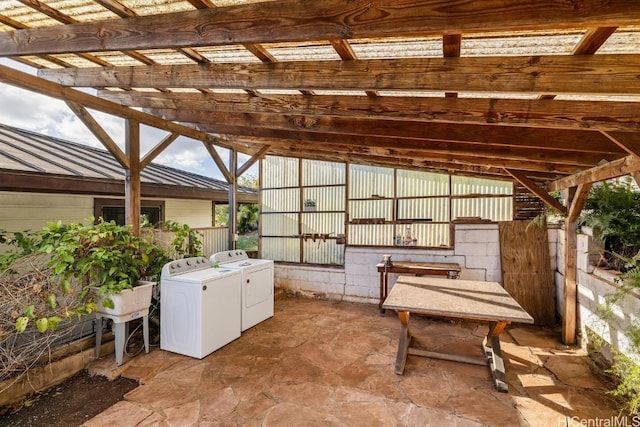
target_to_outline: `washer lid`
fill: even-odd
[[[274,264],[273,260],[249,258],[245,259],[232,262],[228,262],[221,265],[223,268],[227,268],[253,270],[260,268],[268,267]]]
[[[226,268],[215,268],[208,268],[189,272],[172,276],[165,280],[194,283],[200,283],[240,274],[239,271]]]

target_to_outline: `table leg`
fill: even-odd
[[[397,311],[401,324],[400,338],[399,340],[396,360],[395,365],[395,374],[402,375],[404,370],[407,358],[409,346],[412,338],[409,329],[409,323],[410,313],[407,311]]]
[[[506,376],[504,362],[502,355],[499,335],[510,322],[502,321],[500,322],[494,322],[490,324],[489,332],[483,342],[484,351],[489,361],[491,371],[497,390],[503,392],[508,392],[508,385],[506,381]]]
[[[386,298],[388,294],[388,271],[384,271],[380,273],[380,289],[379,310],[381,316],[385,314],[386,310],[382,307],[383,303]]]

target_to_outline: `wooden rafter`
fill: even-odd
[[[86,109],[79,103],[67,100],[66,103],[68,106],[92,133],[105,147],[115,158],[120,163],[124,169],[128,169],[130,166],[130,159],[128,159],[126,154],[119,148],[117,144],[106,132]]]
[[[347,90],[427,90],[543,93],[624,94],[640,94],[640,81],[637,77],[640,61],[639,55],[611,54],[588,56],[492,57],[381,59],[340,61],[301,61],[282,63],[257,63],[193,65],[159,65],[147,67],[113,67],[103,68],[49,69],[39,71],[40,76],[66,86],[108,86],[124,88],[145,87],[177,88],[182,87],[205,87],[235,89],[319,89],[330,90],[337,87]]]
[[[171,14],[147,16],[95,23],[82,23],[0,35],[0,49],[6,56],[72,52],[90,52],[212,45],[341,39],[346,38],[366,38],[391,36],[440,35],[446,32],[474,33],[494,31],[504,32],[521,30],[608,26],[637,25],[640,21],[640,4],[634,0],[622,0],[614,2],[582,2],[579,8],[566,1],[528,2],[512,0],[493,3],[491,8],[480,2],[464,2],[464,7],[450,6],[444,9],[439,1],[409,0],[400,5],[390,0],[327,0],[312,3],[302,0],[285,0],[276,2],[261,2],[213,9],[209,8]],[[95,32],[100,27],[98,38]]]
[[[400,141],[394,146],[399,147],[402,142],[410,143],[409,139],[428,140],[441,143],[448,142],[467,142],[488,145],[500,152],[500,147],[509,147],[523,149],[533,149],[538,151],[537,159],[553,162],[555,157],[560,163],[565,156],[582,165],[593,165],[603,159],[619,158],[625,151],[611,143],[605,136],[598,132],[586,131],[497,126],[472,124],[453,124],[434,122],[424,122],[413,120],[393,120],[381,118],[348,118],[337,116],[310,116],[291,114],[251,113],[205,112],[183,110],[159,110],[153,109],[153,113],[168,120],[183,121],[205,125],[210,132],[233,134],[232,130],[237,128],[240,135],[249,132],[258,135],[260,131],[252,132],[252,128],[303,132],[308,133],[314,132],[328,134],[362,135],[393,137]],[[294,133],[292,137],[304,138],[304,133]],[[453,144],[443,148],[455,150],[456,146]],[[584,159],[582,164],[577,157]],[[283,132],[283,138],[287,137]]]
[[[618,27],[598,27],[589,29],[584,35],[580,41],[575,47],[572,52],[573,55],[590,55],[595,53],[615,31]],[[545,94],[540,97],[540,99],[553,99],[557,96],[554,94]]]
[[[164,109],[188,110],[197,112],[210,111],[222,112],[287,114],[293,111],[302,115],[329,115],[347,117],[371,117],[457,123],[470,123],[545,128],[564,128],[584,130],[621,131],[640,132],[640,103],[599,101],[595,102],[555,100],[498,99],[464,98],[448,99],[429,97],[388,96],[375,98],[362,96],[334,95],[317,95],[312,98],[295,95],[252,96],[240,94],[225,94],[169,93],[100,91],[99,96],[127,106]]]
[[[601,132],[614,143],[623,149],[628,153],[640,159],[640,135],[636,134],[630,135],[615,133]]]
[[[220,157],[215,148],[213,144],[207,141],[203,141],[203,143],[218,168],[227,182],[228,183],[235,183],[235,176],[231,174],[229,170]]]
[[[265,145],[256,153],[240,167],[236,170],[236,176],[241,176],[249,169],[259,160],[264,157],[271,148],[269,145]]]
[[[164,120],[149,114],[125,107],[120,105],[71,88],[64,87],[0,64],[0,82],[19,87],[59,99],[75,102],[89,108],[119,117],[135,119],[143,124],[172,132],[176,132],[193,139],[210,142],[213,138],[208,134],[180,124]],[[233,147],[233,143],[224,141],[223,146],[228,147]]]
[[[446,58],[460,57],[461,50],[461,46],[462,34],[445,34],[442,39],[443,49],[443,56]],[[445,97],[449,97],[454,98],[458,96],[458,92],[445,92]]]
[[[159,143],[150,150],[140,161],[141,169],[143,169],[149,164],[160,154],[172,143],[181,135],[177,132],[173,132],[168,135]]]
[[[506,169],[506,171],[516,180],[530,191],[537,196],[546,204],[553,209],[558,213],[563,215],[567,213],[567,208],[541,188],[528,178],[523,173],[514,170]]]

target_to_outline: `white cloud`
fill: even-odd
[[[100,142],[63,101],[9,85],[0,83],[0,123],[99,148],[105,148]],[[201,142],[184,137],[180,137],[167,148],[154,161],[158,163],[205,176],[223,179],[221,173],[210,155]],[[125,120],[118,117],[92,110],[88,111],[123,151],[124,149],[125,133]],[[140,130],[141,150],[142,156],[160,142],[169,132],[143,125]],[[0,63],[30,74],[35,74],[35,70],[22,64],[5,59],[0,59]],[[218,152],[225,165],[228,161],[228,151],[220,148]],[[255,165],[250,173],[257,175]],[[240,164],[244,162],[244,157],[240,156]]]

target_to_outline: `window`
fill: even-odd
[[[119,225],[125,225],[125,203],[124,199],[94,199],[94,216],[97,218],[103,218],[106,222],[114,221]],[[157,224],[162,221],[164,221],[164,201],[141,200],[141,215],[145,215],[151,224]]]
[[[261,209],[260,233],[262,253],[265,258],[289,262],[338,265],[344,264],[344,243],[353,246],[403,246],[427,248],[451,248],[453,223],[456,219],[497,221],[510,220],[513,215],[513,182],[456,176],[421,171],[267,156],[261,163]]]

